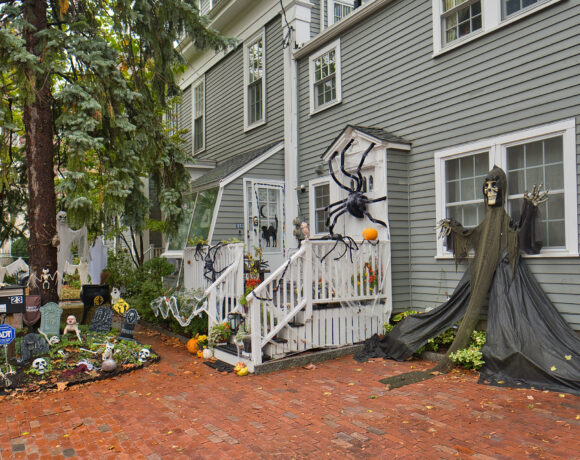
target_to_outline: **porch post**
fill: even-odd
[[[304,264],[303,277],[304,277],[303,284],[305,292],[306,305],[305,314],[305,320],[311,320],[312,316],[313,302],[313,286],[314,288],[313,279],[312,248],[312,244],[309,240],[305,240],[301,243],[305,246],[306,251],[305,252]]]

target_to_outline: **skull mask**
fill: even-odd
[[[36,370],[39,374],[44,374],[46,370],[47,366],[47,361],[43,358],[38,358],[34,360],[32,364],[32,368]]]
[[[502,192],[501,185],[500,181],[498,177],[487,176],[485,179],[485,182],[483,186],[483,193],[485,197],[486,202],[488,206],[502,206]]]
[[[139,356],[138,360],[142,363],[146,362],[149,358],[150,356],[150,352],[148,349],[144,348],[139,352]]]

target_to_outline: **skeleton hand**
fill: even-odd
[[[439,230],[439,238],[444,238],[450,235],[452,230],[451,227],[451,219],[446,218],[441,220],[436,224],[435,230]]]
[[[544,203],[549,199],[548,195],[549,191],[547,190],[541,192],[543,184],[538,185],[540,186],[533,185],[531,193],[525,192],[524,195],[524,199],[531,203],[534,207]]]

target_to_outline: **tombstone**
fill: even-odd
[[[124,320],[122,326],[121,332],[118,337],[118,339],[123,340],[136,341],[133,337],[134,330],[137,323],[140,318],[138,313],[136,309],[130,308],[124,316]]]
[[[20,343],[20,350],[22,361],[27,361],[36,356],[45,354],[49,352],[49,345],[43,337],[39,334],[34,333],[30,333],[25,335],[22,339]]]
[[[58,336],[60,335],[60,321],[63,310],[55,302],[50,302],[40,308],[41,312],[41,323],[39,331],[46,335],[47,337]]]
[[[94,332],[108,333],[111,330],[114,312],[110,306],[100,306],[96,311],[90,324],[89,331]]]
[[[41,295],[27,295],[25,298],[26,308],[23,319],[24,324],[30,327],[37,323],[41,316],[40,308],[41,302]]]

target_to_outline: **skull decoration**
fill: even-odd
[[[486,202],[488,206],[502,206],[502,191],[500,182],[499,177],[488,176],[485,178],[485,182],[483,186],[483,193],[485,197]]]
[[[55,336],[57,335],[50,337],[49,341],[49,345],[55,345],[61,342],[59,336]]]
[[[142,363],[146,362],[149,358],[150,356],[150,352],[148,349],[144,348],[139,352],[139,356],[138,360]]]
[[[108,342],[106,345],[105,349],[102,354],[102,360],[104,361],[110,359],[112,359],[115,345],[114,343]]]
[[[32,368],[36,370],[39,374],[44,374],[47,368],[47,363],[45,359],[43,358],[38,358],[34,360],[32,364]]]

